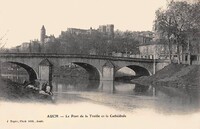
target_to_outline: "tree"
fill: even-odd
[[[6,44],[8,39],[5,39],[6,35],[7,35],[7,31],[1,38],[0,36],[0,52],[3,51],[3,47],[4,48]]]
[[[194,36],[199,30],[199,24],[200,16],[199,7],[199,2],[194,4],[190,4],[184,1],[178,2],[171,1],[168,5],[167,9],[165,10],[160,9],[156,11],[155,27],[155,31],[161,35],[159,36],[168,40],[169,53],[170,61],[171,59],[172,44],[176,44],[177,46],[178,63],[180,63],[180,61],[181,53],[180,48],[184,48],[188,46],[188,44],[190,41],[191,37],[195,37]]]
[[[55,42],[49,42],[45,43],[44,48],[43,49],[45,53],[61,53],[60,50],[61,46],[59,41],[57,40],[53,41]]]
[[[175,28],[172,22],[172,18],[173,16],[167,11],[160,9],[159,8],[156,12],[156,18],[155,23],[154,27],[155,25],[155,30],[160,37],[162,40],[162,38],[167,39],[168,43],[167,41],[168,44],[169,54],[170,61],[171,61],[172,45],[172,41],[174,29]]]

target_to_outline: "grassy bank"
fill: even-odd
[[[5,80],[1,78],[0,79],[0,98],[1,100],[12,101],[37,101],[37,102],[49,100],[49,98],[41,95],[40,96],[39,92],[32,89],[28,89],[24,87],[24,85],[17,83],[13,82],[10,80]]]
[[[198,65],[189,65],[175,64],[171,64],[159,71],[154,75],[146,77],[141,77],[137,79],[132,80],[132,82],[133,82],[145,85],[163,86],[181,88],[200,88],[200,66]]]

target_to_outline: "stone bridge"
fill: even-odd
[[[91,55],[69,55],[63,54],[31,53],[1,53],[0,56],[0,62],[7,62],[16,64],[22,67],[28,72],[30,81],[37,79],[41,80],[50,81],[52,80],[52,77],[54,69],[59,67],[62,66],[70,64],[68,63],[73,63],[82,67],[89,73],[89,79],[100,80],[114,80],[115,76],[115,73],[120,69],[124,67],[128,67],[134,71],[139,76],[144,75],[146,76],[154,74],[157,71],[163,68],[170,63],[166,60],[157,60],[140,58],[120,57],[103,56]]]

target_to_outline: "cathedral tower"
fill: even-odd
[[[46,35],[46,30],[44,26],[44,24],[41,29],[41,36],[40,34],[41,38],[40,36],[40,42],[43,43],[44,43]]]

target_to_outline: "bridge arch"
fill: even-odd
[[[135,70],[136,76],[150,76],[151,74],[149,70],[143,67],[135,65],[131,65],[127,66],[127,67],[133,70],[134,72]]]
[[[134,71],[135,72],[135,76],[148,76],[152,75],[150,71],[144,67],[137,65],[129,65],[127,66],[121,67],[116,70],[116,72],[123,68],[127,67],[128,68]]]
[[[72,63],[77,65],[83,68],[88,72],[89,76],[89,80],[100,80],[101,78],[101,72],[98,70],[99,69],[94,66],[90,64],[82,62],[72,62]]]
[[[10,63],[15,64],[25,69],[27,72],[29,76],[29,81],[31,81],[31,82],[37,79],[37,75],[34,69],[26,64],[17,62],[8,61],[6,62],[2,62],[5,63]]]

